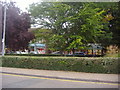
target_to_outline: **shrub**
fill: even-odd
[[[9,56],[4,56],[6,57],[2,57],[2,66],[4,67],[8,67],[23,68],[34,69],[51,70],[55,70],[72,71],[83,72],[100,73],[119,73],[120,71],[118,68],[118,66],[120,67],[119,63],[118,62],[118,58],[100,58],[102,57],[97,58],[93,57],[95,58],[79,57],[28,57],[18,56],[20,57],[16,56],[13,57]]]

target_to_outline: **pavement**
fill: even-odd
[[[58,71],[48,70],[44,70],[28,69],[16,68],[0,67],[1,72],[0,70],[0,72],[10,74],[24,75],[29,76],[43,77],[48,78],[53,78],[62,79],[77,80],[86,81],[99,82],[114,83],[120,83],[119,78],[118,79],[119,75],[117,74],[106,74],[90,73],[79,72],[65,71]]]

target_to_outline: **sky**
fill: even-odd
[[[43,2],[51,1],[49,2],[53,1],[52,2],[56,1],[60,1],[71,2],[69,1],[74,2],[80,2],[85,1],[83,2],[88,1],[93,1],[91,2],[96,1],[101,1],[99,2],[104,1],[113,1],[111,2],[116,1],[120,1],[118,0],[0,0],[1,1],[5,1],[10,2],[11,1],[16,2],[16,5],[23,11],[28,11],[25,9],[29,7],[29,4],[40,2],[45,1]]]
[[[88,2],[93,1],[91,2],[96,1],[102,2],[106,1],[104,2],[109,1],[107,2],[112,1],[110,2],[116,1],[120,1],[118,0],[0,0],[1,1],[5,1],[9,2],[12,1],[16,2],[17,5],[21,10],[26,11],[28,10],[24,9],[29,7],[29,4],[35,3],[43,1],[46,2],[51,1],[49,2],[53,1],[51,2],[57,1],[70,2],[80,2],[84,1],[82,2],[90,1]]]
[[[40,0],[5,0],[8,2],[12,1],[17,3],[16,4],[22,11],[26,11],[26,8],[30,7],[29,6],[29,4],[40,2],[42,1]],[[1,1],[6,1],[4,0],[0,0]]]

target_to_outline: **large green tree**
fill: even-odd
[[[109,27],[109,22],[104,20],[107,13],[106,9],[102,7],[102,6],[95,3],[91,3],[77,2],[78,3],[69,2],[57,3],[59,2],[52,3],[48,3],[44,2],[39,4],[34,4],[30,5],[30,9],[29,10],[32,16],[33,20],[34,21],[38,24],[44,26],[44,28],[49,28],[51,29],[53,34],[55,34],[50,38],[49,38],[51,42],[49,43],[55,48],[61,50],[68,50],[70,49],[74,51],[74,49],[84,48],[84,44],[85,45],[89,43],[104,43],[101,41],[111,39],[112,34],[109,30],[108,25]]]

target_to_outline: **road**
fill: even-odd
[[[8,74],[2,73],[2,88],[118,88],[118,84],[114,83],[110,83],[98,82],[82,81],[70,80],[63,79],[47,78],[43,77],[27,76],[22,75]]]

